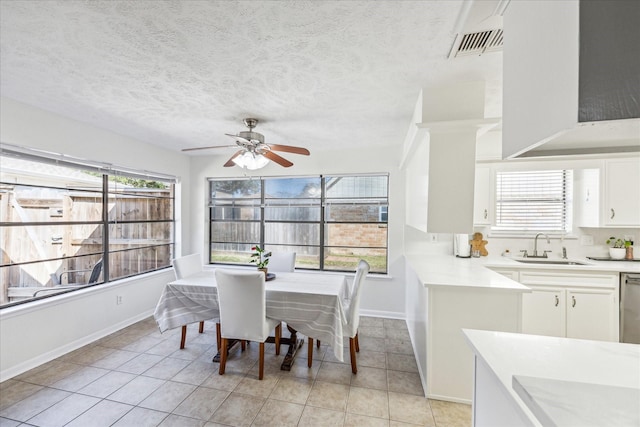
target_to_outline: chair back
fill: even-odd
[[[101,258],[94,266],[91,272],[90,278],[89,279],[88,284],[92,284],[97,282],[101,274],[102,270],[103,263],[103,259]]]
[[[271,325],[267,323],[266,310],[265,277],[261,271],[236,271],[216,269],[215,274],[217,285],[218,299],[220,315],[221,334],[222,338],[229,338],[253,341],[264,342],[269,335]]]
[[[201,255],[196,253],[175,259],[173,260],[173,264],[177,279],[181,279],[187,276],[200,272],[203,268],[203,264]]]
[[[353,282],[352,293],[350,296],[350,301],[347,316],[347,334],[352,338],[357,332],[359,324],[359,309],[361,293],[363,287],[362,285],[366,276],[370,270],[370,266],[365,260],[360,260],[356,272]]]
[[[269,271],[278,272],[294,272],[295,266],[296,256],[296,252],[272,252],[269,262],[267,266]]]

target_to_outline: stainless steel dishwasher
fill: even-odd
[[[640,344],[640,274],[636,273],[621,273],[620,294],[620,341],[626,343],[631,343]]]

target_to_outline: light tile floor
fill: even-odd
[[[257,378],[258,344],[251,344],[245,352],[235,347],[230,355],[225,375],[218,375],[218,364],[210,362],[216,351],[214,322],[206,322],[204,334],[197,333],[197,324],[189,326],[186,349],[179,350],[180,329],[160,334],[153,318],[149,318],[0,384],[0,426],[76,426],[80,427],[119,426],[328,426],[469,426],[471,422],[471,406],[425,399],[404,321],[367,317],[362,317],[359,332],[358,375],[352,375],[348,354],[344,363],[339,362],[325,344],[314,351],[313,368],[307,368],[305,343],[290,373],[279,369],[283,356],[275,356],[273,344],[266,345],[265,377],[261,382]]]

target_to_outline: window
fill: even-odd
[[[163,268],[170,266],[174,244],[174,180],[168,177],[142,175],[135,172],[94,164],[76,162],[67,156],[43,157],[3,147],[0,153],[0,246],[2,253],[0,264],[0,307],[11,305],[75,290],[88,285],[98,284]]]
[[[496,176],[496,225],[491,229],[509,231],[554,232],[563,233],[571,231],[572,205],[572,170],[544,170],[542,171],[497,171]]]
[[[372,267],[372,272],[387,273],[388,175],[350,175],[345,176],[287,177],[252,179],[210,179],[210,262],[216,263],[248,265],[252,245],[259,244],[269,251],[283,251],[296,252],[296,267],[302,269],[344,271],[352,271],[360,259],[366,259]]]

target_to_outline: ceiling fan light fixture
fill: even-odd
[[[269,159],[260,154],[257,154],[253,152],[247,151],[241,155],[236,157],[232,160],[237,166],[251,170],[255,170],[260,169],[264,167],[269,163]]]

